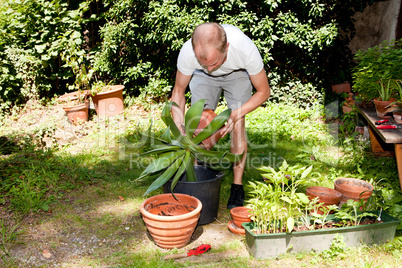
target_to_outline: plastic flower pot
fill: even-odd
[[[394,238],[396,229],[401,221],[383,212],[381,213],[382,223],[344,227],[306,231],[287,233],[257,234],[253,233],[253,222],[242,224],[245,229],[246,235],[246,242],[249,254],[258,259],[265,259],[288,253],[308,252],[313,250],[320,251],[329,249],[332,242],[336,235],[339,234],[343,236],[346,247],[354,247],[366,245],[381,244],[388,242]],[[333,218],[333,215],[328,216]]]

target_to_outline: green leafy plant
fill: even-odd
[[[400,60],[402,56],[402,40],[394,41],[385,41],[381,44],[368,49],[365,51],[358,51],[355,56],[357,64],[353,71],[354,86],[353,87],[355,91],[360,93],[361,96],[368,100],[376,98],[381,94],[383,94],[382,98],[385,100],[390,97],[390,95],[395,88],[392,81],[402,78],[402,61]]]
[[[320,256],[325,259],[332,259],[336,257],[341,257],[342,259],[345,255],[345,251],[346,245],[344,241],[344,237],[342,235],[338,234],[336,234],[328,250],[325,250],[320,253]]]
[[[259,170],[263,172],[262,175],[266,182],[249,182],[249,187],[251,190],[249,194],[251,198],[247,202],[247,206],[253,210],[252,220],[254,221],[254,231],[257,233],[274,233],[286,231],[292,232],[297,220],[303,216],[303,207],[309,204],[307,196],[303,193],[297,192],[299,185],[306,183],[312,170],[312,166],[308,167],[294,166],[289,166],[285,160],[277,171],[271,167],[260,167]]]
[[[193,136],[199,124],[204,107],[205,100],[200,100],[193,104],[188,110],[185,115],[185,123],[183,129],[184,134],[176,125],[171,115],[171,111],[172,105],[178,105],[170,102],[166,104],[162,111],[161,117],[167,128],[159,139],[152,133],[145,134],[149,140],[155,141],[155,148],[143,153],[142,156],[156,154],[158,157],[145,169],[137,180],[148,179],[155,179],[144,194],[144,196],[164,185],[168,180],[172,178],[172,182],[171,186],[172,192],[180,178],[185,172],[187,181],[197,181],[194,166],[195,161],[199,161],[208,165],[213,168],[219,168],[219,164],[237,162],[242,158],[243,154],[239,155],[233,154],[227,151],[207,150],[202,147],[200,143],[212,135],[224,125],[231,114],[231,110],[227,109],[219,114],[202,130],[197,135]]]
[[[323,205],[319,203],[315,205],[314,208],[313,213],[312,211],[311,215],[315,225],[315,223],[321,224],[321,225],[322,230],[327,222],[328,222],[327,219],[330,213],[330,212],[339,210],[338,206],[336,205],[323,206]],[[318,211],[319,209],[322,213],[323,214],[319,214]]]
[[[360,207],[364,206],[365,201],[361,198],[358,202],[352,199],[348,199],[346,203],[343,204],[339,211],[335,213],[335,217],[343,221],[349,221],[352,225],[356,226],[360,224],[361,220],[365,217],[373,217],[377,218],[379,216],[375,214],[370,212],[364,211],[360,211]]]

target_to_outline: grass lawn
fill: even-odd
[[[161,108],[156,106],[149,112],[134,106],[126,108],[124,115],[108,120],[102,120],[93,115],[91,121],[78,126],[68,124],[60,105],[44,106],[32,104],[27,108],[4,119],[0,126],[1,146],[0,169],[0,267],[181,267],[185,266],[208,267],[399,267],[402,262],[402,232],[398,231],[395,239],[384,245],[295,254],[288,254],[267,260],[257,260],[247,254],[244,237],[231,234],[227,227],[231,215],[226,208],[232,176],[230,168],[222,181],[218,217],[216,222],[197,228],[189,245],[181,249],[168,250],[157,247],[149,237],[139,212],[139,207],[144,199],[143,194],[151,183],[134,181],[152,159],[139,157],[138,145],[141,141],[137,130],[147,130],[151,118],[156,132],[163,134],[163,124],[158,118]],[[310,185],[333,187],[334,180],[340,177],[352,177],[371,181],[385,196],[384,210],[402,220],[402,195],[399,185],[395,159],[388,157],[378,158],[371,154],[368,140],[361,135],[344,132],[346,124],[339,120],[324,120],[321,109],[303,110],[281,105],[270,105],[258,109],[247,116],[247,130],[249,145],[247,168],[244,175],[244,186],[250,181],[262,180],[261,175],[254,168],[260,165],[278,167],[284,159],[291,165],[313,166],[314,175]],[[204,256],[216,256],[198,263],[194,259],[163,260],[163,256],[175,253],[182,253],[203,243],[210,243],[213,249]],[[217,146],[229,148],[229,138],[224,138]],[[151,194],[162,193],[159,189]]]

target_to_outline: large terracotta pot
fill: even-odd
[[[391,103],[396,101],[396,99],[394,98],[392,98],[387,101],[383,101],[378,99],[374,99],[373,101],[376,109],[377,116],[382,119],[391,118],[391,116],[386,114],[389,112],[387,112],[385,107],[386,107],[391,104]]]
[[[89,107],[89,101],[85,101],[87,102],[74,106],[69,106],[63,107],[63,109],[66,113],[69,119],[70,123],[76,125],[80,122],[88,121]]]
[[[319,203],[323,203],[322,207],[323,206],[337,205],[340,203],[342,195],[339,191],[330,188],[318,186],[311,186],[313,187],[309,187],[306,189],[306,193],[309,199],[311,200],[317,197],[318,197]],[[323,214],[324,212],[320,209],[318,209],[317,213],[319,214]]]
[[[118,115],[124,111],[123,95],[122,92],[125,87],[122,85],[116,85],[112,86],[107,86],[109,90],[102,92],[98,93],[94,95],[90,95],[94,104],[97,115],[102,118],[112,116]]]
[[[185,246],[190,240],[191,236],[196,228],[202,206],[201,202],[197,198],[184,194],[176,193],[177,201],[172,194],[163,194],[154,196],[147,199],[141,204],[140,209],[143,219],[150,234],[154,241],[159,247],[168,249],[173,248],[180,248]]]
[[[352,199],[357,201],[363,198],[366,202],[371,195],[372,195],[373,187],[371,184],[365,181],[357,179],[351,178],[340,178],[336,180],[335,181],[334,186],[335,190],[336,190],[342,193],[341,203],[345,203],[348,199]]]

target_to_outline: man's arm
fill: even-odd
[[[191,79],[191,76],[185,75],[178,70],[177,71],[175,85],[173,89],[172,94],[171,101],[174,102],[180,106],[178,107],[174,105],[172,107],[172,116],[174,121],[180,130],[183,128],[181,127],[184,123],[184,114],[186,101],[185,100],[185,91]]]
[[[260,106],[269,98],[270,94],[270,89],[266,73],[263,68],[258,74],[254,75],[250,75],[250,79],[253,85],[257,92],[244,104],[238,109],[234,111],[232,111],[231,115],[228,120],[226,126],[222,128],[221,133],[223,137],[232,131],[236,122],[250,112],[254,110]]]

